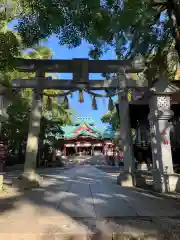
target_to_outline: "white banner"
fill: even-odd
[[[91,145],[91,143],[79,143],[75,146],[80,147],[90,147]]]
[[[74,144],[65,144],[66,147],[74,147],[76,145]]]
[[[101,147],[103,145],[100,143],[96,143],[98,144],[93,144],[94,147],[98,146],[96,147]]]
[[[105,142],[106,145],[113,145],[113,143],[109,142]]]

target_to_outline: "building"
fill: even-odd
[[[55,136],[54,135],[54,133],[49,134],[57,139],[57,148],[61,150],[65,156],[71,156],[78,155],[76,156],[89,155],[91,156],[96,155],[103,154],[105,149],[107,145],[113,145],[112,140],[114,136],[114,132],[108,127],[107,128],[103,127],[100,127],[96,126],[92,118],[88,117],[78,117],[76,121],[71,125],[61,126],[60,127],[63,133],[59,134],[59,131],[57,130]],[[59,127],[57,126],[56,126],[56,130]]]
[[[153,156],[151,140],[153,132],[150,125],[150,121],[148,117],[150,113],[150,100],[154,95],[150,90],[144,93],[142,92],[138,92],[138,97],[135,96],[133,100],[129,102],[130,127],[135,130],[135,138],[133,142],[133,146],[134,154],[135,158],[141,163],[151,161],[149,162],[153,162]],[[160,106],[161,115],[164,111],[163,106],[166,111],[165,98],[170,96],[170,109],[173,113],[167,121],[168,123],[166,129],[167,132],[169,127],[170,131],[170,141],[168,141],[171,146],[172,158],[174,170],[180,172],[179,162],[180,150],[180,93],[179,91],[180,85],[179,81],[173,81],[165,88],[170,89],[169,94],[160,92],[158,96],[162,97],[162,102]],[[166,141],[162,141],[162,147],[167,145]],[[160,79],[153,84],[159,84],[161,83]],[[119,106],[120,105],[116,104],[117,111],[119,112]],[[160,119],[156,119],[156,123],[157,121]],[[163,135],[163,131],[161,134]]]

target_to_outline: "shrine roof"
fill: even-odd
[[[96,127],[94,124],[94,121],[90,118],[79,118],[71,125],[59,126],[57,125],[51,129],[51,130],[47,135],[47,137],[53,137],[58,140],[59,139],[71,139],[75,138],[79,136],[83,136],[95,138],[100,139],[106,139],[113,138],[114,134],[114,132],[109,128],[100,127]],[[61,128],[61,132],[60,130]]]

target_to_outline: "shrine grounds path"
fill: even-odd
[[[51,169],[41,172],[44,178],[44,182],[42,188],[21,192],[18,190],[0,196],[0,239],[26,240],[71,239],[88,239],[87,236],[91,236],[91,239],[101,239],[99,234],[104,235],[103,239],[130,239],[129,237],[146,236],[146,239],[180,239],[180,200],[161,196],[156,196],[152,194],[132,188],[122,188],[116,184],[116,175],[99,170],[95,165],[96,161],[92,158],[92,165],[90,159],[84,164],[82,163],[67,170],[62,170],[58,168]],[[123,233],[123,237],[118,236]],[[113,236],[111,234],[116,232]]]

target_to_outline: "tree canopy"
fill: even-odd
[[[118,100],[116,100],[113,105],[114,105],[113,109],[102,116],[101,120],[102,122],[107,124],[111,126],[113,130],[115,130],[120,127],[120,117],[118,113],[116,108],[116,104],[118,104]],[[132,99],[132,93],[130,90],[127,95],[128,99],[128,101],[131,101]],[[133,73],[133,76],[132,76],[136,81],[136,78],[134,78],[135,77]]]
[[[22,89],[21,92],[18,92],[13,95],[12,101],[8,107],[7,112],[9,117],[7,121],[2,124],[2,130],[1,135],[5,138],[9,140],[10,148],[14,151],[21,151],[25,146],[26,140],[28,135],[29,123],[29,116],[31,109],[32,89]],[[43,120],[41,126],[41,132],[40,136],[41,140],[45,140],[45,132],[51,122],[55,121],[62,125],[65,124],[71,123],[71,119],[72,115],[71,111],[64,108],[63,104],[59,105],[58,102],[58,98],[56,97],[52,99],[52,108],[47,110],[47,101],[48,97],[44,95],[43,100],[43,107],[42,112]],[[33,49],[26,50],[26,53],[22,52],[23,58],[27,58],[48,59],[52,58],[53,53],[49,48],[41,46],[37,46]],[[6,82],[7,85],[10,86],[11,80],[15,78],[27,78],[27,73],[24,73],[13,70],[9,71],[5,73],[6,78],[2,82]],[[61,91],[51,90],[45,90],[45,94],[56,94]],[[30,73],[28,77],[32,77],[34,74]]]
[[[44,0],[32,1],[26,0],[24,6],[27,8],[32,10],[27,12],[19,20],[17,28],[23,39],[26,44],[31,45],[42,39],[54,34],[59,38],[60,44],[66,44],[72,47],[79,45],[83,39],[85,39],[99,47],[105,44],[110,44],[116,46],[118,54],[127,50],[127,42],[132,45],[131,50],[135,47],[134,38],[138,43],[139,51],[146,49],[149,42],[160,43],[166,32],[167,36],[169,32],[163,31],[168,29],[169,21],[165,17],[163,21],[160,18],[161,13],[165,7],[157,8],[152,7],[151,1],[139,0],[117,1],[111,0],[97,1],[82,0],[72,1],[49,1]],[[148,34],[150,38],[146,38]]]
[[[160,65],[164,72],[167,68],[167,53],[175,48],[178,50],[177,30],[178,20],[174,23],[173,20],[174,13],[177,13],[177,7],[175,1],[149,0],[129,0],[123,1],[107,0],[101,1],[97,0],[91,1],[87,0],[65,1],[39,0],[13,0],[11,6],[6,6],[4,17],[5,21],[0,20],[1,32],[2,36],[0,45],[2,49],[9,49],[3,59],[9,59],[8,63],[11,63],[12,57],[19,54],[20,48],[31,47],[38,43],[41,39],[46,39],[53,34],[58,38],[61,45],[66,45],[69,47],[75,47],[80,45],[83,39],[92,44],[92,48],[89,53],[92,58],[98,58],[110,47],[114,48],[119,59],[129,58],[133,59],[137,54],[141,54],[148,58],[148,68],[154,73]],[[19,20],[16,27],[17,33],[7,30],[7,23],[14,19]],[[176,43],[172,41],[174,36]],[[152,78],[149,70],[149,78]],[[177,56],[173,60],[177,61]],[[7,62],[4,60],[3,65]],[[153,68],[151,63],[153,62]]]
[[[7,109],[7,112],[9,117],[7,121],[2,124],[1,137],[8,139],[10,147],[13,151],[19,152],[19,149],[22,153],[22,148],[24,148],[28,134],[29,116],[31,108],[31,103],[32,89],[23,89],[20,91],[13,92],[11,88],[11,79],[21,79],[34,76],[34,73],[27,73],[19,72],[13,69],[13,63],[14,57],[30,58],[39,59],[51,59],[53,55],[52,50],[47,47],[44,47],[40,42],[28,48],[22,43],[22,38],[18,32],[8,27],[8,25],[11,21],[16,19],[28,12],[28,8],[20,6],[21,2],[13,0],[11,5],[8,5],[3,2],[2,3],[0,11],[0,51],[1,55],[0,66],[0,78],[1,84],[7,86],[12,98],[10,103]],[[52,99],[52,109],[48,110],[47,107],[47,95],[43,99],[43,119],[48,119],[40,126],[44,129],[48,127],[49,122],[54,120],[63,125],[71,122],[71,111],[64,108],[63,104],[59,105],[57,97]],[[56,94],[60,91],[50,90],[45,90],[46,94]],[[41,138],[44,138],[44,134],[42,134]]]
[[[39,0],[18,0],[21,11],[17,11],[16,18],[18,21],[16,28],[21,39],[22,46],[30,47],[42,40],[47,38],[53,34],[59,39],[59,44],[68,46],[70,48],[79,46],[83,39],[89,42],[92,46],[89,53],[90,57],[97,58],[101,57],[106,50],[110,48],[114,48],[118,59],[132,59],[139,54],[143,55],[147,60],[148,71],[147,76],[151,81],[155,73],[160,70],[168,72],[169,76],[175,74],[175,66],[177,66],[178,57],[174,53],[174,49],[178,50],[178,44],[176,26],[179,23],[177,18],[177,24],[173,22],[173,18],[176,6],[168,3],[175,1],[138,0],[128,0],[124,1],[106,0],[101,1],[97,0],[91,1],[87,0],[65,1]],[[173,64],[168,65],[172,60]],[[175,38],[176,42],[172,39]]]
[[[13,0],[11,6],[4,5],[5,13],[0,20],[0,33],[2,36],[0,44],[0,49],[3,57],[1,63],[4,66],[9,66],[14,57],[22,54],[22,50],[28,47],[34,47],[41,40],[46,39],[53,34],[58,38],[61,45],[66,45],[71,48],[80,45],[83,39],[92,44],[92,48],[89,53],[92,58],[98,58],[109,48],[114,48],[118,59],[133,59],[136,55],[140,54],[146,57],[147,62],[146,76],[151,80],[155,77],[156,73],[160,69],[173,77],[177,67],[178,57],[174,52],[175,48],[179,54],[178,42],[179,44],[178,34],[180,23],[178,15],[178,7],[175,1],[151,0],[153,1],[139,0],[128,0],[124,1],[106,0],[101,1],[97,0],[91,1],[87,0],[65,1],[39,0]],[[7,28],[7,24],[14,19],[18,20],[16,27],[16,31],[12,31]],[[36,48],[30,57],[37,57]]]
[[[119,120],[118,114],[115,108],[114,107],[113,111],[110,111],[106,113],[106,114],[102,116],[101,120],[102,122],[107,124],[111,126],[113,130],[115,130],[119,127],[120,123],[120,118]]]

